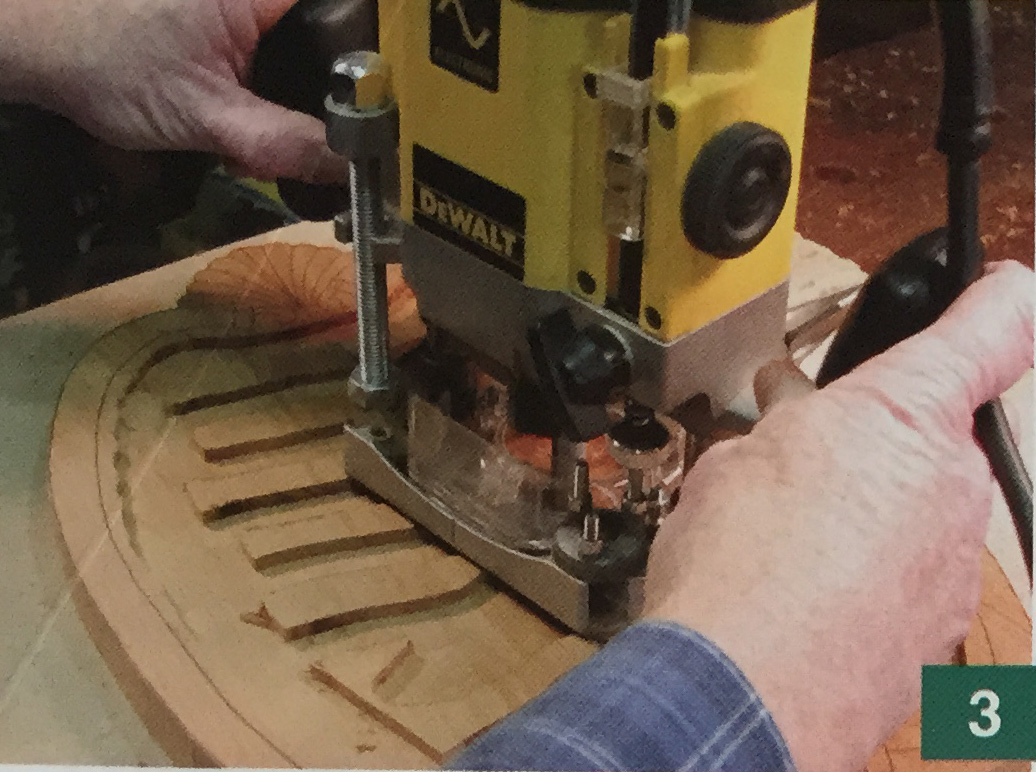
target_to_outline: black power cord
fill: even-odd
[[[937,147],[948,159],[948,224],[947,269],[954,293],[958,294],[980,274],[983,255],[979,232],[979,159],[993,143],[990,119],[994,101],[989,12],[986,0],[944,0],[937,5],[944,57],[944,86]],[[1003,491],[1019,540],[1031,585],[1033,576],[1033,514],[1032,483],[1013,438],[1000,399],[981,405],[975,414],[975,433],[988,458],[994,475]]]
[[[1031,585],[1033,577],[1033,487],[1017,446],[1013,439],[1000,399],[981,405],[975,414],[975,433],[987,456],[994,475],[998,482],[1006,500],[1022,550]]]
[[[854,369],[857,365],[927,327],[981,274],[983,251],[979,233],[980,159],[992,144],[991,117],[994,99],[989,14],[986,0],[941,0],[937,5],[944,59],[944,79],[937,149],[948,158],[948,227],[923,235],[891,257],[866,283],[848,318],[834,340],[816,381],[821,387]],[[1032,483],[1013,438],[1000,399],[981,405],[975,414],[975,434],[988,459],[994,475],[1005,496],[1019,540],[1031,585],[1033,573],[1033,514]]]
[[[944,86],[937,147],[948,158],[948,226],[947,267],[957,295],[980,274],[983,254],[979,233],[979,157],[987,151],[992,142],[990,118],[994,102],[989,13],[987,2],[944,0],[939,5],[939,20],[944,56]],[[975,414],[975,432],[1005,497],[1019,540],[1031,584],[1033,577],[1033,494],[1032,483],[1013,438],[1000,399],[979,406]]]

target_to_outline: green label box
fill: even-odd
[[[963,666],[924,666],[922,676],[921,755],[924,760],[1036,760],[1036,667],[1023,665]]]

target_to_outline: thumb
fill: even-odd
[[[920,395],[929,403],[952,409],[966,408],[969,416],[980,405],[1002,394],[1033,366],[1033,272],[1016,262],[1006,261],[990,267],[985,276],[970,286],[932,326],[863,365],[843,380],[859,385],[881,384],[886,395],[901,405],[915,404]]]
[[[324,123],[317,118],[276,105],[241,89],[233,102],[222,107],[212,126],[216,150],[256,177],[264,179],[290,178],[317,183],[345,182],[348,174],[348,161],[327,148]]]
[[[804,372],[789,358],[785,357],[771,362],[764,366],[756,373],[753,384],[756,400],[761,414],[765,415],[779,404],[810,394],[816,390],[816,386]]]

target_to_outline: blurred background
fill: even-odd
[[[217,158],[199,154],[125,152],[100,143],[63,119],[24,106],[0,105],[0,316],[8,315],[307,217],[319,216],[341,202],[340,190],[313,195],[267,183],[236,179],[224,173]],[[940,47],[929,4],[921,0],[821,0],[798,216],[800,233],[871,270],[914,236],[945,221],[945,183],[942,157],[933,149],[941,84]],[[1033,266],[1034,234],[1034,4],[1029,0],[992,0],[997,96],[994,149],[983,159],[983,234],[989,260],[1014,259]],[[277,72],[257,72],[267,83],[276,89]]]

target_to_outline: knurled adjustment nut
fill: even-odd
[[[388,64],[376,53],[367,51],[356,51],[338,59],[332,68],[330,93],[325,101],[327,145],[335,152],[351,159],[366,159],[387,157],[394,153],[398,145],[399,128],[397,106],[391,95]]]

